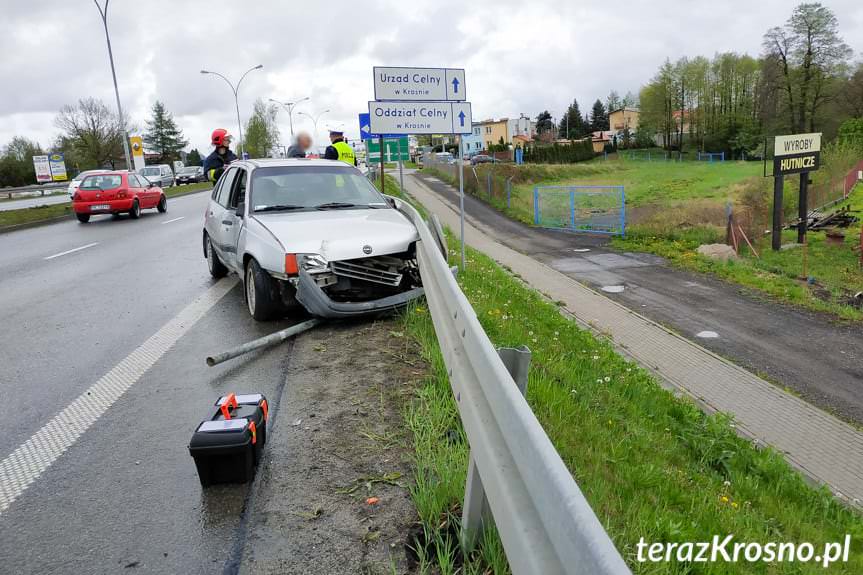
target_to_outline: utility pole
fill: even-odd
[[[125,120],[121,104],[116,76],[115,67],[107,22],[108,8],[109,0],[105,0],[104,10],[97,0],[94,0],[103,22],[112,76],[114,87],[120,127],[127,169],[131,171],[133,168],[126,129]]]
[[[294,132],[292,120],[292,113],[295,106],[303,102],[310,100],[310,97],[305,97],[293,102],[284,102],[269,98],[269,101],[283,106],[289,114],[289,123],[291,136],[293,136]]]

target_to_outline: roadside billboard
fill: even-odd
[[[143,141],[141,136],[136,135],[130,137],[131,148],[134,170],[139,171],[145,167],[145,162]]]
[[[52,177],[48,155],[39,155],[33,156],[33,160],[37,183],[52,182]]]
[[[49,156],[49,167],[52,181],[64,181],[68,180],[68,176],[66,170],[64,154],[62,153],[54,153]]]

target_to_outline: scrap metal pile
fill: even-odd
[[[849,206],[845,206],[828,214],[818,210],[810,211],[807,215],[806,230],[823,230],[829,228],[846,228],[860,219],[854,215],[858,210],[851,210]],[[800,224],[800,219],[786,225],[786,229],[797,229]]]

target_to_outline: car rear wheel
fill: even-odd
[[[79,222],[84,223],[85,223],[89,222],[90,218],[90,214],[80,213],[76,213],[76,216]]]
[[[163,213],[167,212],[167,203],[166,196],[162,195],[160,198],[158,205],[157,203],[157,208],[158,212]]]
[[[133,203],[133,204],[129,214],[132,219],[137,219],[140,217],[141,213],[140,205],[137,199]]]
[[[205,252],[209,271],[212,277],[217,278],[221,278],[228,274],[228,268],[223,264],[214,250],[209,236],[205,234],[204,243],[205,241]]]
[[[256,321],[267,321],[278,317],[280,308],[279,302],[277,301],[272,278],[262,270],[256,260],[250,259],[246,267],[244,287],[246,303],[250,314]]]

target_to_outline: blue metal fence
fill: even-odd
[[[714,161],[721,162],[725,162],[725,155],[724,151],[722,152],[698,152],[697,157],[697,161],[706,161],[709,163],[713,163]]]
[[[534,224],[541,227],[560,229],[577,232],[617,235],[625,236],[625,191],[623,186],[535,186],[534,191]]]

